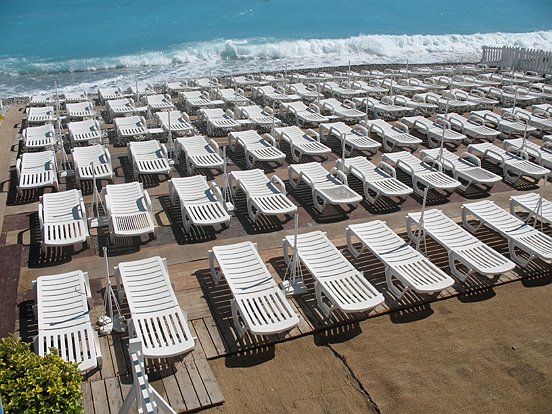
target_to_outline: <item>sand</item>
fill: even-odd
[[[510,283],[485,292],[478,296],[464,297],[441,301],[407,314],[395,313],[350,326],[341,334],[315,335],[277,345],[264,356],[223,358],[209,361],[226,399],[224,405],[204,412],[213,413],[306,412],[310,413],[443,413],[469,412],[488,413],[548,413],[552,402],[552,325],[551,276],[545,279]]]

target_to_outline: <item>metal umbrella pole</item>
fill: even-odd
[[[425,238],[424,219],[424,215],[426,206],[428,190],[428,187],[424,187],[424,195],[423,199],[422,208],[420,215],[418,230],[416,236],[416,245],[415,247],[417,251],[420,251],[420,244],[423,238],[424,246],[424,251],[421,253],[427,254],[427,247]]]
[[[171,164],[173,165],[177,165],[179,164],[179,160],[177,154],[176,155],[176,150],[174,142],[172,135],[171,114],[171,110],[169,110],[167,114],[168,116],[168,142],[171,153]]]
[[[99,332],[103,335],[108,335],[112,333],[112,331],[123,332],[126,328],[126,322],[124,316],[122,316],[121,310],[116,296],[111,286],[109,266],[107,251],[107,247],[103,246],[103,251],[106,267],[106,285],[104,295],[104,314],[98,320],[98,325],[100,325]],[[118,315],[114,315],[113,304],[114,304]],[[105,312],[105,304],[107,304],[107,315]]]
[[[298,295],[306,293],[307,289],[303,279],[303,275],[298,252],[298,245],[297,241],[298,235],[298,213],[295,213],[294,218],[294,230],[293,253],[291,259],[288,257],[289,262],[282,282],[280,286],[287,296]]]

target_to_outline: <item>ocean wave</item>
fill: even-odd
[[[407,61],[414,64],[441,62],[477,61],[480,57],[482,45],[505,45],[552,50],[552,30],[527,33],[493,33],[462,35],[456,34],[440,35],[364,35],[339,39],[317,39],[279,40],[262,38],[241,40],[217,39],[213,41],[183,44],[163,51],[146,52],[141,54],[112,57],[101,57],[85,59],[74,59],[57,62],[34,60],[28,57],[24,58],[0,57],[0,75],[9,77],[25,74],[47,74],[97,71],[126,68],[142,68],[164,66],[171,66],[177,64],[207,64],[212,66],[221,65],[231,62],[246,62],[281,61],[295,67],[314,66],[333,62],[337,65],[350,61],[356,64],[365,63],[403,63]]]

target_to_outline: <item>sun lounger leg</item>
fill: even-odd
[[[483,224],[483,222],[478,222],[480,223],[476,225],[472,225],[472,224],[468,222],[467,211],[465,208],[462,208],[462,219],[463,225],[468,231],[472,233],[476,233]]]
[[[516,183],[520,177],[519,175],[512,174],[510,170],[506,167],[508,166],[503,166],[503,175],[506,181],[512,184],[516,184]]]
[[[329,307],[324,301],[322,295],[322,287],[320,283],[316,281],[315,288],[315,292],[317,300],[317,305],[327,319],[328,319],[333,311],[333,306]]]
[[[348,249],[351,254],[354,258],[356,258],[361,255],[364,250],[364,246],[362,247],[360,251],[355,248],[353,244],[352,237],[353,239],[353,233],[348,227],[347,230],[347,243]]]
[[[518,243],[517,243],[512,239],[510,239],[508,243],[509,250],[510,256],[514,262],[521,266],[522,267],[526,267],[535,257],[534,255],[530,254],[528,259],[526,259],[518,255],[516,251],[516,248],[522,250]]]
[[[400,301],[403,295],[407,290],[408,288],[406,287],[402,290],[398,289],[396,285],[392,282],[394,277],[392,269],[388,267],[386,267],[385,271],[387,286],[391,293]]]
[[[326,204],[326,201],[322,199],[322,203],[319,202],[318,192],[313,190],[312,193],[313,204],[314,208],[320,212],[321,214],[324,209]]]
[[[246,329],[242,326],[239,320],[239,312],[237,303],[236,299],[232,299],[231,304],[232,315],[235,328],[237,332],[239,337],[242,338],[244,335]]]
[[[219,285],[218,284],[220,280],[223,275],[221,272],[216,272],[215,267],[215,258],[214,254],[210,249],[208,253],[209,255],[209,261],[211,274],[215,285]]]
[[[450,251],[448,255],[449,262],[449,266],[453,275],[463,282],[467,279],[467,277],[473,273],[473,271],[469,270],[465,273],[461,271],[460,270],[457,266],[457,262],[456,258],[457,258],[454,252]]]

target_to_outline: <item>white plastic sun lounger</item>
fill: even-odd
[[[164,111],[156,112],[154,115],[162,129],[168,134],[169,130],[169,119],[170,121],[170,128],[171,134],[176,135],[188,135],[193,133],[193,127],[187,114],[176,110],[170,111]]]
[[[180,103],[184,105],[185,109],[188,114],[195,114],[198,109],[205,108],[209,108],[224,107],[224,101],[220,100],[215,100],[211,99],[207,91],[185,91],[178,94]]]
[[[507,136],[514,134],[522,135],[525,131],[526,125],[516,119],[509,113],[504,113],[500,115],[488,110],[483,110],[481,111],[472,111],[471,113],[473,116],[481,118],[485,123],[491,126]],[[527,128],[527,133],[530,134],[536,132],[536,128],[528,125]]]
[[[67,117],[68,120],[77,120],[92,119],[96,117],[97,113],[92,103],[84,101],[86,102],[66,103]]]
[[[433,160],[420,160],[410,153],[406,151],[391,153],[384,153],[382,159],[385,162],[394,164],[395,168],[401,169],[411,177],[414,191],[418,195],[423,196],[424,192],[423,188],[426,187],[433,189],[442,191],[447,195],[451,194],[454,190],[462,185],[459,181],[450,177],[441,171],[441,165]]]
[[[265,130],[272,127],[273,125],[277,127],[281,125],[282,121],[274,117],[272,109],[267,106],[263,108],[257,105],[250,105],[234,108],[235,112],[239,119],[239,123],[244,123],[249,122],[255,127]]]
[[[205,169],[214,169],[223,170],[224,161],[220,153],[219,145],[212,139],[207,141],[205,136],[191,136],[193,137],[176,138],[175,143],[176,151],[179,158],[182,152],[184,152],[188,174],[193,175],[196,168]]]
[[[51,123],[56,122],[57,118],[55,114],[53,106],[46,106],[44,107],[29,107],[26,109],[27,117],[27,121],[28,125],[39,124]]]
[[[36,107],[41,106],[51,106],[55,105],[56,101],[55,97],[52,95],[48,95],[43,94],[39,95],[34,95],[30,97],[29,101],[28,106],[32,106]]]
[[[410,128],[418,131],[426,136],[430,147],[434,148],[439,147],[442,139],[444,139],[444,143],[456,146],[460,145],[463,140],[467,139],[466,135],[458,132],[451,129],[451,124],[439,117],[436,121],[429,120],[421,116],[416,116],[412,117],[403,117],[400,121]],[[443,135],[443,127],[444,129],[444,138]]]
[[[114,184],[108,184],[101,190],[104,195],[106,211],[109,225],[110,235],[121,236],[138,236],[151,233],[155,236],[155,229],[150,198],[148,192],[144,190],[142,184],[138,182],[130,182],[132,183]]]
[[[401,95],[394,95],[391,97],[394,104],[401,106],[405,106],[411,108],[415,114],[425,116],[430,116],[434,114],[437,110],[438,106],[432,103],[425,102],[424,100],[418,99],[418,95],[413,95],[415,96],[411,98]]]
[[[89,143],[92,141],[101,142],[103,138],[103,134],[98,120],[93,120],[89,119],[89,120],[69,122],[67,125],[69,138],[73,146],[77,144],[84,143]]]
[[[198,176],[173,178],[169,182],[169,191],[171,203],[175,204],[178,196],[180,202],[182,221],[185,229],[188,233],[192,225],[197,226],[214,226],[229,223],[231,218],[226,211],[221,191],[214,181],[209,185],[205,177],[197,175]]]
[[[528,153],[522,150],[511,148],[508,151],[490,143],[480,143],[478,144],[470,144],[468,147],[468,152],[477,156],[483,159],[487,159],[495,163],[502,168],[505,180],[514,184],[522,177],[532,178],[536,183],[550,171],[528,160]]]
[[[380,97],[388,93],[388,89],[379,85],[379,83],[375,83],[371,81],[369,82],[364,81],[360,80],[356,80],[351,83],[350,87],[355,90],[359,90],[363,93],[359,96],[368,95],[376,97]]]
[[[366,247],[385,264],[385,272],[388,289],[399,301],[407,290],[413,290],[419,293],[430,294],[444,290],[454,284],[454,280],[412,247],[388,227],[384,221],[377,220],[369,222],[347,226],[347,242],[349,250],[356,259]],[[358,238],[364,247],[359,251],[353,245],[354,237]],[[399,280],[403,286],[401,290],[394,282],[394,278]]]
[[[136,84],[132,84],[127,87],[127,94],[133,96],[138,100],[140,97],[145,96],[153,95],[157,94],[157,92],[154,88],[152,84],[147,83],[140,83]]]
[[[249,89],[253,86],[258,86],[259,82],[258,81],[254,79],[253,75],[239,75],[241,76],[236,76],[230,77],[230,84],[233,86],[240,88],[245,88]]]
[[[45,124],[45,125],[33,127],[28,127],[23,130],[22,135],[23,140],[23,144],[26,149],[35,149],[39,148],[50,149],[54,149],[56,145],[57,141],[55,134],[54,127],[52,124]]]
[[[306,85],[302,83],[293,83],[288,85],[287,84],[287,89],[288,93],[294,94],[299,96],[306,101],[310,101],[318,99],[323,99],[324,95],[317,90],[317,85],[310,83]]]
[[[471,89],[467,94],[467,100],[475,104],[476,108],[481,110],[485,109],[492,110],[495,106],[499,104],[499,101],[491,98],[487,97],[484,92],[478,89]]]
[[[117,135],[121,140],[138,139],[143,137],[148,138],[149,136],[149,132],[145,118],[142,116],[128,116],[130,117],[114,118],[114,125]]]
[[[534,162],[548,169],[552,170],[552,140],[546,141],[544,143],[541,147],[535,143],[528,140],[528,139],[524,142],[523,138],[517,138],[513,139],[504,140],[504,147],[507,151],[510,149],[521,150],[525,151]]]
[[[88,281],[88,275],[79,270],[66,273],[38,277],[35,284],[38,324],[38,334],[34,339],[35,350],[40,357],[46,355],[52,347],[57,348],[61,357],[66,361],[78,363],[79,370],[83,373],[102,365],[102,357],[98,337],[91,324],[88,306],[89,289],[87,289]]]
[[[510,214],[495,204],[493,201],[487,200],[474,203],[466,204],[462,205],[462,218],[464,226],[471,232],[474,233],[483,225],[485,225],[501,235],[508,241],[509,250],[511,259],[518,264],[523,267],[527,266],[532,259],[539,258],[548,263],[552,263],[552,238],[532,227],[518,218]],[[529,255],[529,258],[519,256],[517,250],[520,250]],[[472,215],[480,224],[473,224],[468,221]]]
[[[152,113],[160,111],[172,111],[176,109],[175,105],[173,104],[170,96],[161,94],[155,94],[153,95],[149,95],[145,97],[146,103],[149,111]]]
[[[132,98],[120,98],[122,99],[108,100],[106,103],[106,108],[109,113],[110,120],[114,120],[117,117],[133,115],[138,111]]]
[[[115,270],[118,287],[122,283],[129,307],[131,316],[129,324],[129,336],[138,338],[141,342],[143,347],[143,356],[151,358],[166,358],[187,353],[194,349],[195,343],[188,326],[187,315],[181,309],[173,290],[168,272],[166,259],[156,256],[146,259],[119,263]]]
[[[500,132],[494,129],[487,127],[482,119],[472,115],[468,118],[466,118],[459,114],[453,113],[446,114],[446,119],[450,124],[452,128],[458,131],[466,136],[466,140],[470,143],[476,140],[482,140],[492,142],[500,135]]]
[[[119,87],[109,87],[105,88],[98,88],[98,94],[100,102],[102,105],[106,103],[106,101],[110,100],[119,99],[123,98],[127,96]]]
[[[490,191],[494,184],[502,180],[502,177],[482,168],[480,159],[469,153],[464,153],[459,156],[443,148],[442,153],[439,148],[428,150],[422,150],[420,154],[422,159],[428,158],[439,162],[443,170],[450,172],[455,179],[463,184],[458,188],[465,192],[469,186],[475,185],[483,188],[486,192]]]
[[[321,213],[328,204],[337,205],[348,205],[355,208],[363,197],[348,187],[347,175],[335,168],[328,172],[320,163],[314,162],[302,164],[293,164],[288,167],[289,184],[296,189],[301,182],[305,182],[311,189],[314,207]]]
[[[547,103],[543,104],[533,105],[532,108],[534,112],[536,111],[549,113],[552,117],[552,104]]]
[[[230,245],[216,246],[209,252],[211,274],[216,285],[224,275],[232,294],[231,306],[234,326],[240,338],[248,331],[253,335],[268,335],[288,331],[298,325],[299,321],[298,317],[283,293],[276,284],[258,253],[256,246],[249,241]],[[221,271],[217,272],[215,267],[217,262]]]
[[[438,106],[438,111],[446,111],[448,106],[448,112],[457,112],[461,113],[465,112],[471,108],[473,104],[465,100],[460,100],[456,99],[452,96],[448,97],[442,96],[432,92],[425,93],[417,94],[412,98],[420,102],[424,102],[433,104]]]
[[[527,123],[531,126],[535,128],[539,131],[543,133],[552,132],[552,118],[549,114],[542,111],[537,110],[533,110],[533,112],[528,111],[524,109],[515,107],[517,108],[502,109],[502,113],[512,114],[512,113],[520,119]]]
[[[347,175],[351,174],[360,180],[363,184],[365,196],[366,200],[374,205],[381,196],[392,197],[396,197],[400,199],[406,199],[414,190],[404,184],[396,178],[396,173],[393,167],[383,162],[376,166],[372,163],[362,156],[350,158],[345,158],[343,164],[341,159],[336,161],[336,167]]]
[[[275,139],[271,135],[266,134],[262,138],[256,131],[250,130],[245,131],[235,132],[228,133],[228,141],[230,150],[236,151],[236,145],[242,146],[244,150],[246,163],[249,168],[254,168],[256,162],[274,162],[283,165],[286,155],[280,150],[277,147]]]
[[[368,128],[369,132],[375,132],[382,140],[385,151],[392,152],[397,148],[402,149],[406,148],[415,151],[422,142],[420,139],[410,134],[407,126],[400,122],[396,122],[393,126],[384,120],[377,119],[375,120],[368,120],[365,124],[366,128]]]
[[[189,85],[187,81],[172,81],[170,82],[165,82],[163,85],[163,91],[167,93],[172,96],[177,96],[179,92],[188,91],[194,89],[194,87]]]
[[[392,94],[396,94],[403,95],[411,97],[416,94],[423,93],[427,91],[426,87],[409,83],[407,79],[399,79],[393,82],[389,79],[385,79],[381,81],[380,85],[390,90]]]
[[[275,103],[297,101],[301,100],[301,96],[293,94],[288,94],[282,86],[275,88],[269,85],[264,86],[259,86],[252,89],[253,93],[253,97],[257,98],[262,99],[265,105],[270,105],[274,102]]]
[[[270,180],[261,169],[253,169],[246,171],[232,171],[230,174],[230,186],[235,196],[240,188],[244,193],[246,197],[248,214],[251,220],[255,223],[260,215],[292,215],[297,211],[297,207],[287,198],[286,194],[285,185],[281,179],[274,174]]]
[[[245,92],[243,90],[239,89],[236,91],[230,88],[225,88],[223,89],[217,89],[213,92],[216,99],[223,100],[227,106],[230,105],[234,106],[237,105],[239,106],[248,105],[251,103],[250,99],[245,96]]]
[[[64,96],[65,104],[70,103],[85,102],[90,100],[90,99],[87,92],[83,90],[82,91],[66,92],[64,92]]]
[[[56,191],[59,190],[59,184],[57,174],[55,151],[48,150],[47,151],[37,152],[22,153],[16,162],[16,167],[18,178],[18,184],[17,189],[19,193],[23,190],[39,188],[49,186],[54,187]]]
[[[215,77],[202,77],[204,78],[199,78],[191,80],[190,83],[194,85],[196,87],[202,90],[205,90],[217,88],[220,86],[219,80]]]
[[[336,118],[342,120],[346,122],[352,122],[359,121],[365,118],[365,113],[356,109],[356,105],[353,101],[347,100],[343,102],[339,101],[334,98],[320,100],[317,104],[320,106],[322,113],[329,113],[332,118]]]
[[[38,208],[38,213],[42,239],[42,249],[45,250],[49,247],[60,247],[73,245],[77,243],[82,243],[84,248],[88,242],[89,236],[87,221],[86,211],[81,191],[74,189],[56,193],[45,194],[41,196]]]
[[[208,136],[223,135],[236,130],[240,129],[242,125],[236,120],[235,120],[231,111],[225,111],[220,108],[207,109],[203,108],[198,111],[198,115],[200,120],[206,123]]]
[[[422,230],[447,250],[449,263],[452,274],[460,280],[465,281],[468,276],[474,273],[478,273],[491,278],[514,269],[515,264],[496,251],[473,236],[455,223],[440,210],[436,209],[425,210],[422,220],[421,213],[409,213],[406,218],[406,222],[408,233],[411,238],[417,237],[414,227],[424,226]],[[456,264],[461,263],[468,271],[462,271]]]
[[[78,187],[81,187],[81,180],[93,180],[94,176],[98,180],[107,179],[112,181],[114,173],[110,153],[103,145],[98,144],[93,146],[83,147],[76,147],[71,150],[75,167],[75,176]]]
[[[282,102],[279,107],[284,111],[289,113],[295,119],[295,123],[300,127],[304,127],[307,125],[317,125],[324,122],[329,122],[329,118],[325,116],[320,113],[320,108],[316,104],[312,103],[307,106],[307,105],[300,101],[296,102]]]
[[[335,137],[343,144],[343,140],[345,145],[345,155],[348,156],[352,154],[353,150],[361,151],[367,151],[372,155],[376,153],[381,146],[381,144],[369,137],[368,130],[364,127],[360,125],[349,126],[342,122],[336,122],[334,123],[320,124],[320,138],[325,141],[331,136]]]
[[[350,99],[355,97],[359,97],[366,93],[361,90],[342,86],[335,82],[325,82],[322,86],[322,91],[329,93],[332,97],[336,97]]]
[[[337,309],[344,313],[365,312],[385,302],[383,295],[375,289],[373,285],[368,282],[363,274],[356,269],[343,255],[327,237],[325,233],[318,231],[298,235],[297,240],[298,257],[312,275],[315,281],[315,291],[318,307],[327,319]],[[284,260],[289,264],[292,256],[291,251],[294,247],[294,236],[290,235],[283,239]]]
[[[397,119],[413,112],[413,108],[394,104],[393,100],[388,96],[385,96],[380,100],[370,97],[358,98],[354,98],[353,101],[357,106],[368,106],[368,110],[372,112],[375,118],[392,119]]]
[[[491,87],[479,87],[479,89],[486,93],[488,97],[494,98],[500,101],[503,106],[511,105],[515,100],[518,105],[525,106],[531,105],[533,103],[539,98],[535,96],[530,94],[526,88],[520,88],[505,86],[501,89],[496,87],[489,86]]]
[[[313,156],[318,156],[326,159],[331,152],[330,148],[320,142],[320,135],[311,129],[304,132],[297,126],[274,128],[274,137],[281,143],[282,140],[286,142],[290,147],[292,158],[295,162],[299,163],[301,159],[304,155]]]
[[[171,167],[169,163],[167,150],[164,144],[160,144],[158,140],[149,140],[151,141],[133,142],[128,142],[128,156],[133,165],[134,177],[137,182],[139,179],[139,175],[156,175],[160,174],[167,175],[170,179]]]
[[[530,217],[535,217],[542,222],[552,224],[552,202],[544,198],[541,199],[541,195],[534,193],[528,193],[510,197],[510,211],[512,215],[516,215],[516,207],[528,213]]]

